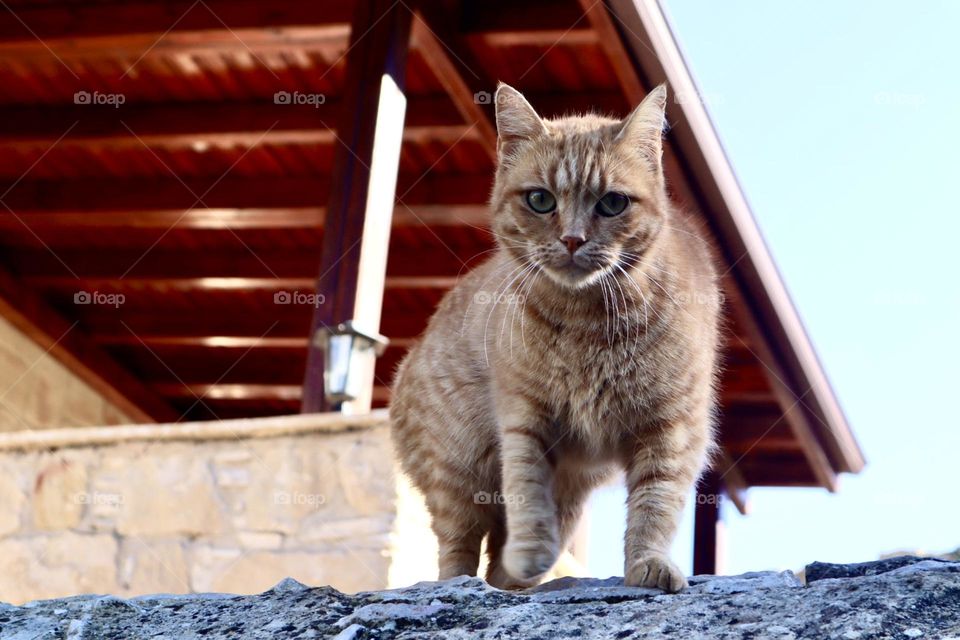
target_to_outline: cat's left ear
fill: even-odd
[[[547,132],[546,126],[533,108],[520,92],[506,84],[500,83],[495,94],[496,120],[498,136],[497,144],[499,157],[501,162],[513,155],[518,146]]]
[[[665,111],[667,96],[666,84],[661,84],[651,91],[644,99],[623,122],[620,130],[615,138],[616,142],[629,145],[638,152],[649,162],[656,173],[660,173],[662,169],[662,139],[665,122]]]

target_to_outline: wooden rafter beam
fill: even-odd
[[[85,38],[119,36],[131,34],[159,35],[165,33],[173,35],[187,31],[220,31],[230,28],[236,29],[255,28],[271,29],[295,25],[319,25],[348,27],[353,1],[330,3],[307,3],[294,0],[273,0],[269,3],[253,0],[205,0],[201,4],[190,0],[167,0],[156,2],[139,0],[119,3],[35,3],[13,6],[0,17],[0,41],[29,41],[39,37],[52,46],[62,39],[80,42]]]
[[[225,177],[193,178],[182,181],[172,177],[117,179],[27,180],[14,184],[0,184],[0,194],[10,189],[3,201],[20,216],[32,211],[111,210],[144,210],[187,209],[196,205],[223,209],[232,208],[315,207],[330,195],[331,176],[279,177],[248,177],[231,174]],[[397,190],[406,205],[427,204],[435,206],[484,203],[488,200],[491,181],[489,172],[473,174],[400,174]],[[197,204],[197,196],[203,195],[203,204]]]
[[[513,34],[522,39],[525,33],[561,33],[587,29],[589,25],[582,19],[582,13],[574,2],[558,2],[554,0],[525,0],[519,3],[514,0],[484,0],[480,2],[459,2],[454,5],[448,3],[446,8],[456,10],[451,12],[452,19],[451,26],[466,35],[474,36],[484,34]]]
[[[249,279],[312,280],[316,278],[316,250],[260,249],[253,251],[240,247],[236,250],[195,252],[156,248],[150,251],[119,249],[94,255],[83,249],[57,249],[55,254],[44,248],[10,248],[3,251],[4,262],[15,272],[38,283],[76,282],[76,279],[94,281],[126,280],[160,282],[209,278],[226,279]],[[387,274],[396,278],[409,278],[439,276],[454,276],[467,271],[467,265],[485,256],[478,255],[490,246],[487,237],[483,237],[474,248],[460,256],[439,246],[429,260],[423,260],[424,249],[404,246],[400,241],[394,242],[388,255]]]
[[[306,350],[297,348],[306,344],[306,338],[299,343],[280,336],[249,337],[245,339],[220,337],[211,341],[181,340],[146,335],[126,336],[118,334],[114,340],[107,339],[99,342],[118,358],[136,368],[142,380],[149,384],[167,382],[204,383],[222,382],[229,383],[301,383],[300,375],[306,355]],[[770,451],[797,450],[795,445],[786,449],[767,446],[770,441],[777,442],[777,438],[770,438],[765,424],[758,422],[754,426],[746,425],[729,430],[725,424],[721,430],[721,440],[736,457]],[[377,362],[377,378],[389,382],[399,361],[412,342],[411,337],[391,342]],[[749,436],[757,439],[759,443],[750,443],[749,452],[740,443]],[[774,431],[774,435],[790,431],[785,424],[783,429]],[[745,432],[746,427],[753,429],[752,433]],[[768,402],[772,404],[776,401],[769,397]]]
[[[117,334],[97,336],[98,344],[111,347],[121,346],[134,347],[145,345],[151,348],[161,349],[166,348],[212,349],[239,349],[243,351],[261,349],[276,351],[281,350],[305,351],[309,343],[308,336],[187,336],[125,336]],[[416,338],[392,338],[388,347],[406,349],[415,344]]]
[[[336,140],[328,127],[335,127],[343,111],[340,101],[332,97],[319,107],[304,105],[280,105],[269,103],[124,104],[116,108],[104,106],[0,106],[0,148],[28,149],[34,147],[41,152],[53,146],[74,145],[137,148],[142,146],[199,148],[199,143],[250,146],[257,144],[331,144]],[[437,51],[427,61],[442,82],[449,83],[449,96],[421,96],[412,98],[404,133],[405,141],[414,143],[435,140],[454,142],[461,139],[479,139],[489,148],[495,148],[496,133],[487,108],[474,101],[474,89],[467,83],[465,72],[455,75],[461,67],[432,33],[421,26],[419,38]],[[621,112],[627,103],[617,91],[560,93],[530,92],[527,98],[547,116],[593,109],[603,112]],[[491,82],[473,80],[477,90],[492,92]]]
[[[103,106],[11,107],[0,108],[0,147],[23,148],[33,146],[46,150],[56,143],[60,146],[70,145],[124,147],[197,147],[198,143],[249,146],[257,144],[334,144],[335,138],[332,128],[342,113],[342,103],[332,98],[319,106],[265,103],[212,103]],[[404,133],[406,142],[418,142],[428,139],[454,141],[475,136],[465,125],[450,100],[444,97],[422,97],[414,100]]]
[[[419,14],[415,14],[412,32],[413,43],[421,50],[425,61],[452,100],[455,106],[471,129],[475,128],[490,158],[495,161],[497,137],[496,128],[476,93],[465,79],[456,53],[452,52],[440,39]]]
[[[83,381],[135,421],[167,421],[177,419],[177,414],[166,402],[136,379],[87,337],[81,328],[70,322],[49,306],[29,288],[25,287],[6,271],[0,271],[0,314]]]
[[[188,400],[201,398],[212,403],[261,401],[298,403],[301,397],[303,386],[295,384],[248,384],[240,383],[218,384],[199,384],[165,383],[151,387],[165,397],[172,399],[176,398]],[[374,388],[373,401],[377,403],[386,402],[389,398],[389,388],[379,385]]]
[[[68,234],[70,228],[160,229],[164,230],[174,228],[199,230],[242,229],[321,229],[325,218],[325,207],[294,207],[217,209],[197,208],[187,211],[180,209],[153,210],[133,209],[106,211],[92,210],[88,211],[68,210],[59,211],[21,210],[17,215],[37,233],[61,231]],[[392,223],[394,228],[427,226],[436,227],[468,225],[483,227],[489,223],[489,213],[485,204],[471,205],[422,205],[400,206],[395,208]],[[24,231],[23,223],[10,213],[0,209],[0,231]],[[51,236],[44,233],[45,240]]]
[[[794,486],[801,487],[822,486],[818,477],[813,473],[807,460],[801,451],[780,453],[769,452],[764,455],[747,456],[736,465],[745,480],[750,486]]]
[[[592,28],[593,32],[597,34],[599,43],[612,67],[627,100],[630,105],[638,105],[646,93],[636,72],[635,67],[624,46],[616,25],[603,0],[578,0]]]
[[[334,3],[305,3],[298,0],[274,0],[267,4],[259,0],[205,0],[202,4],[191,0],[135,1],[119,3],[10,3],[15,16],[7,12],[0,19],[0,40],[32,40],[35,36],[50,41],[130,34],[154,34],[253,28],[272,29],[288,26],[349,26],[356,4],[355,0],[344,0]],[[464,15],[464,30],[474,33],[551,32],[566,30],[576,24],[580,15],[573,3],[557,3],[553,0],[526,0],[521,6],[509,0],[486,0],[469,4]]]
[[[151,387],[166,398],[198,399],[214,401],[235,401],[260,400],[298,402],[301,398],[302,388],[299,384],[284,385],[280,384],[245,384],[241,383],[221,384],[199,384],[163,383]]]
[[[333,146],[337,138],[333,130],[316,126],[309,128],[278,128],[259,130],[247,129],[217,132],[199,132],[143,134],[139,132],[134,135],[128,132],[118,135],[86,136],[70,134],[57,144],[58,150],[68,150],[72,147],[90,148],[95,147],[109,147],[111,152],[145,151],[145,147],[170,150],[189,149],[202,152],[212,147],[252,147],[264,145],[284,146],[307,145]],[[467,125],[450,125],[446,126],[410,127],[404,128],[403,141],[416,144],[426,141],[435,141],[446,145],[476,139],[476,131]],[[44,150],[52,146],[56,139],[44,136],[31,138],[0,138],[0,149],[24,150],[31,147]]]
[[[122,317],[110,309],[93,306],[84,309],[78,314],[91,337],[98,342],[106,342],[131,331],[145,339],[224,336],[237,337],[287,337],[308,335],[312,308],[304,305],[273,305],[268,296],[267,302],[271,307],[269,315],[244,313],[244,307],[235,308],[228,305],[221,305],[217,312],[209,312],[188,314],[162,307],[151,309],[123,309]],[[392,313],[385,315],[380,327],[381,332],[390,337],[410,337],[419,335],[424,330],[424,320],[435,302],[425,303],[422,311],[418,308],[415,313]]]
[[[349,24],[356,2],[316,3],[280,0],[265,3],[254,0],[208,0],[198,3],[187,0],[169,0],[164,2],[96,3],[19,6],[0,14],[0,53],[23,60],[38,59],[51,61],[50,50],[67,62],[103,57],[137,59],[142,55],[182,54],[224,51],[261,52],[287,50],[316,50],[330,43],[342,48],[349,34]],[[471,34],[480,37],[511,37],[520,42],[554,42],[557,35],[565,33],[572,38],[589,35],[588,29],[569,30],[575,19],[570,8],[540,1],[508,8],[500,2],[481,2],[471,9]]]
[[[197,292],[234,291],[245,292],[259,291],[278,292],[310,292],[316,284],[316,277],[169,277],[153,279],[139,277],[109,278],[37,277],[27,276],[22,279],[29,286],[50,292],[72,292],[78,290],[89,290],[104,293],[122,293],[147,290],[162,291]],[[457,276],[387,276],[384,280],[384,289],[449,289],[457,282]]]
[[[716,456],[713,469],[718,475],[727,495],[735,505],[742,515],[746,515],[749,511],[747,493],[749,486],[741,473],[736,461],[727,451],[727,444],[721,439],[720,451]]]
[[[336,60],[349,33],[346,25],[336,24],[316,26],[288,26],[266,29],[260,27],[240,28],[226,28],[220,24],[208,30],[174,30],[168,33],[133,33],[48,40],[20,39],[0,42],[0,55],[27,64],[63,64],[71,68],[102,61],[123,60],[127,63],[117,71],[116,76],[136,77],[142,64],[176,57],[188,69],[194,67],[189,56],[214,56],[227,54],[246,56],[256,64],[265,64],[263,57],[292,51],[315,54],[325,59]]]
[[[466,32],[473,26],[485,24],[485,19],[478,15],[466,15],[477,7],[453,0],[430,0],[423,3],[415,18],[414,39],[423,49],[425,60],[467,122],[478,128],[488,156],[495,161],[497,156],[497,133],[492,99],[496,89],[496,80],[487,74],[485,65],[477,58]],[[519,12],[530,9],[520,5],[512,10]],[[500,32],[515,36],[515,30],[508,29]],[[543,96],[538,96],[539,103],[551,103]],[[570,27],[565,18],[560,19],[566,30]],[[553,116],[559,113],[545,113],[541,110],[542,115]],[[555,5],[550,13],[557,14]],[[475,35],[481,32],[474,30]]]

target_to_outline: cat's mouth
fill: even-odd
[[[553,280],[562,285],[574,288],[580,288],[590,285],[600,277],[604,269],[604,265],[580,256],[572,256],[561,260],[556,260],[546,266],[545,271]]]

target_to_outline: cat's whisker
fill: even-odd
[[[525,293],[523,301],[524,306],[521,310],[521,340],[522,344],[526,349],[525,330],[526,304],[527,296]],[[535,272],[528,285],[527,286],[527,291],[532,291],[535,283],[542,274],[542,270],[538,268]]]
[[[497,274],[510,267],[515,265],[509,261],[504,264],[496,267],[489,276],[482,281],[478,287],[478,291],[483,291],[484,286]],[[461,323],[461,337],[466,329],[468,315],[477,301],[477,296],[475,295],[468,304],[464,312],[463,320]]]
[[[627,251],[621,249],[618,254],[622,257],[627,257],[633,261],[632,267],[640,266],[641,267],[656,270],[667,275],[673,275],[672,273],[656,265],[646,262],[644,262],[645,256]],[[619,264],[622,261],[616,260]]]
[[[496,246],[489,249],[484,250],[474,254],[467,259],[463,261],[463,263],[458,271],[457,276],[458,278],[462,276],[464,271],[468,269],[469,263],[479,257],[486,254],[496,252],[501,248]]]
[[[505,288],[503,295],[507,296],[507,308],[503,313],[501,321],[501,326],[497,344],[498,348],[502,348],[503,337],[508,319],[512,318],[511,311],[515,309],[515,305],[517,297],[516,288],[511,292],[509,291],[518,280],[522,281],[526,274],[536,266],[531,260],[524,269],[512,279],[510,283]],[[511,340],[510,351],[512,359],[512,319],[511,322]]]
[[[521,344],[526,347],[524,328],[524,322],[526,314],[526,307],[529,297],[529,293],[533,290],[533,286],[541,272],[541,268],[538,262],[535,268],[524,280],[521,284],[519,290],[521,306],[517,308],[520,315],[521,337]]]
[[[607,340],[608,347],[612,345],[612,338],[610,330],[610,311],[607,296],[607,285],[603,276],[599,280],[604,305],[605,319],[605,330],[604,334]]]
[[[490,320],[500,301],[502,295],[501,291],[505,291],[509,287],[509,283],[503,286],[509,280],[511,284],[517,276],[513,274],[521,273],[532,262],[528,260],[514,269],[503,279],[495,290],[491,298],[487,303],[491,305],[484,324],[483,341],[485,361],[487,366],[489,366],[489,360],[487,334]]]
[[[539,267],[535,262],[521,280],[517,287],[514,296],[514,305],[512,309],[510,324],[510,352],[511,360],[513,357],[513,337],[517,314],[520,313],[521,329],[521,342],[523,347],[526,347],[525,340],[523,334],[522,324],[525,313],[524,309],[526,302],[526,298],[524,292],[526,284],[537,271]]]
[[[482,304],[489,304],[496,300],[496,295],[502,285],[517,271],[525,267],[525,263],[517,264],[513,262],[507,262],[506,264],[494,270],[489,277],[484,280],[477,289],[470,302],[469,306],[480,303],[481,297],[483,300]],[[509,268],[509,270],[504,277],[500,280],[494,288],[493,296],[486,289],[486,284],[497,274]],[[488,314],[486,322],[489,322],[489,315],[492,311],[488,310]]]
[[[677,274],[663,268],[645,261],[648,256],[633,253],[622,249],[618,252],[621,256],[625,256],[634,260],[636,265],[655,270],[669,277],[673,277]],[[712,277],[712,274],[699,272],[691,270],[690,273],[699,277],[706,278]]]
[[[532,246],[536,244],[531,241],[523,239],[512,238],[498,233],[491,228],[487,227],[483,227],[467,223],[462,225],[471,228],[486,232],[499,239],[505,242],[511,242],[520,245]]]
[[[632,276],[619,263],[615,263],[615,267],[622,273],[627,282],[640,296],[644,314],[643,328],[645,333],[649,334],[649,306],[645,295],[642,289]],[[640,324],[638,320],[636,324],[636,343],[640,344]]]
[[[613,287],[613,283],[608,283],[609,288],[613,303],[613,314],[614,332],[613,336],[615,341],[620,335],[620,324],[621,320],[619,299],[617,295],[616,291]]]
[[[619,290],[624,301],[624,324],[629,331],[631,321],[630,307],[627,295],[622,286],[618,277],[612,277],[613,281]],[[639,323],[633,322],[636,329],[636,335],[635,342],[639,340]]]
[[[709,244],[703,238],[696,234],[688,230],[664,223],[661,227],[682,233],[698,241],[705,247],[709,248]]]
[[[657,309],[657,305],[648,302],[648,300],[640,284],[627,272],[621,267],[629,281],[641,297],[644,306],[645,314],[645,324],[649,333],[649,318],[647,314],[648,308],[653,310],[654,316],[663,323],[666,324],[670,321]]]

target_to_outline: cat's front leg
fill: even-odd
[[[549,420],[531,399],[518,396],[501,397],[498,410],[502,441],[502,459],[503,499],[506,515],[507,539],[502,552],[502,566],[513,578],[527,580],[541,576],[551,569],[560,554],[560,540],[557,518],[557,509],[552,493],[554,469],[551,451],[555,444],[549,437]]]
[[[669,426],[658,432],[645,434],[636,444],[626,464],[628,520],[625,541],[625,583],[629,586],[655,587],[674,594],[688,585],[683,573],[669,558],[669,550],[677,529],[688,492],[693,486],[704,462],[709,444],[709,428],[682,424]]]

